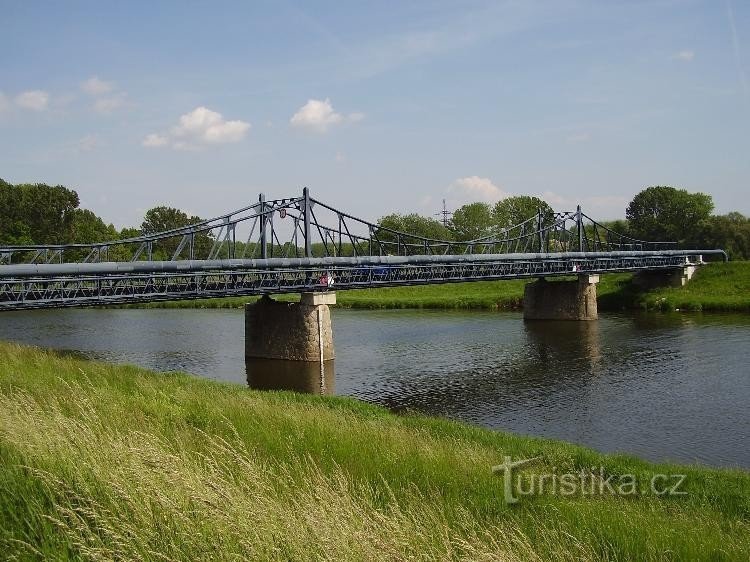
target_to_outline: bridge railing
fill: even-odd
[[[301,196],[267,201],[261,193],[258,202],[215,218],[171,230],[124,239],[84,244],[11,246],[0,248],[0,265],[27,264],[174,261],[232,259],[264,259],[278,257],[402,256],[431,255],[488,254],[667,250],[676,248],[675,242],[652,242],[635,239],[614,231],[592,219],[578,208],[573,212],[544,213],[540,211],[519,224],[501,228],[486,236],[473,240],[438,240],[392,229],[359,218],[312,198],[306,187]]]

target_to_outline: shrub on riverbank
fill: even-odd
[[[201,560],[234,559],[507,559],[511,560],[676,559],[740,560],[750,557],[750,474],[738,471],[650,464],[627,456],[602,455],[575,445],[485,430],[453,422],[412,415],[401,416],[349,399],[258,392],[176,374],[158,375],[138,368],[90,362],[11,344],[0,344],[0,545],[8,558]],[[503,503],[503,479],[490,471],[506,454],[516,459],[542,456],[528,473],[588,471],[601,465],[608,475],[634,474],[644,483],[656,473],[685,473],[684,496],[562,497],[549,494],[523,498],[516,506]]]

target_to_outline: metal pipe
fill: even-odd
[[[163,261],[76,263],[50,264],[24,264],[0,265],[0,278],[46,276],[55,276],[136,273],[148,273],[204,271],[219,271],[267,269],[299,269],[317,267],[423,264],[447,264],[479,262],[560,260],[610,258],[627,258],[714,255],[720,255],[728,262],[726,253],[719,249],[693,250],[633,251],[536,253],[425,255],[391,256],[363,256],[248,259],[230,259]]]

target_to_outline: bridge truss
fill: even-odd
[[[475,240],[463,241],[432,239],[390,229],[355,217],[312,198],[306,187],[301,197],[265,201],[262,194],[257,203],[219,217],[177,229],[123,240],[86,244],[0,247],[0,310],[117,304],[169,300],[328,290],[333,282],[334,288],[357,288],[551,276],[684,267],[686,261],[721,250],[678,250],[676,243],[635,240],[611,230],[580,211],[544,214],[540,212],[525,221]]]

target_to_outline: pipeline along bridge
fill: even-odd
[[[579,205],[575,212],[538,213],[521,223],[471,241],[437,240],[391,229],[355,217],[311,197],[306,187],[301,196],[266,201],[262,194],[257,203],[215,218],[173,230],[126,239],[88,244],[42,245],[0,247],[0,310],[10,310],[122,304],[169,300],[324,291],[333,288],[347,289],[604,273],[608,272],[679,269],[705,255],[725,253],[720,250],[680,250],[674,242],[640,241],[613,231],[583,213]]]

